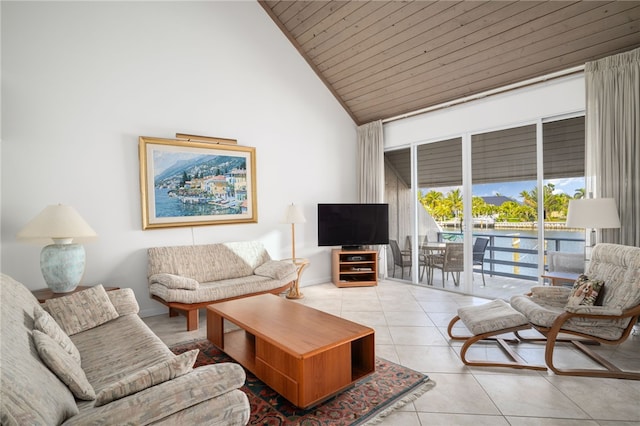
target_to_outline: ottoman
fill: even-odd
[[[546,366],[535,365],[529,364],[516,353],[509,345],[506,339],[497,336],[509,333],[515,333],[515,338],[508,341],[512,343],[520,343],[516,332],[532,328],[524,315],[514,309],[507,303],[501,299],[497,299],[482,305],[477,305],[459,308],[458,313],[449,323],[447,332],[451,339],[464,341],[460,354],[462,360],[465,365],[492,367],[507,367],[523,369],[546,370]],[[468,360],[466,354],[473,343],[480,342],[496,342],[503,351],[513,361]],[[460,320],[473,335],[456,335],[453,331],[454,325]]]

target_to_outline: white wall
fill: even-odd
[[[100,236],[95,242],[86,244],[87,266],[83,282],[134,288],[143,316],[167,311],[148,296],[146,280],[146,247],[258,239],[263,241],[274,258],[290,257],[290,226],[280,223],[287,203],[301,204],[308,223],[296,226],[296,255],[312,259],[301,285],[330,281],[330,249],[317,247],[316,203],[321,202],[355,202],[356,125],[256,2],[1,2],[2,11],[2,270],[34,290],[46,286],[39,270],[39,247],[15,241],[18,230],[50,203],[72,204]],[[142,230],[139,184],[138,135],[172,138],[177,132],[237,139],[239,144],[256,147],[259,223],[253,224]]]
[[[533,124],[537,119],[575,113],[585,110],[585,90],[584,75],[579,73],[514,90],[408,118],[386,123],[384,127],[385,148],[404,146],[419,142],[444,140],[467,133],[475,133],[502,128],[514,127],[524,123]]]

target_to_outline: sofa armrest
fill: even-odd
[[[254,274],[257,275],[262,276],[273,279],[280,280],[286,277],[291,274],[296,272],[296,265],[290,261],[268,260],[254,270]]]
[[[69,425],[104,424],[136,424],[143,425],[155,423],[169,416],[205,401],[241,387],[244,383],[246,378],[245,373],[240,365],[232,363],[222,363],[196,368],[189,373],[118,400],[113,401],[105,405],[82,410],[79,414],[68,419],[64,424]]]
[[[131,288],[122,289],[109,291],[107,293],[111,302],[120,316],[132,314],[138,314],[139,310],[139,306],[136,299],[134,292]]]
[[[168,288],[172,289],[176,289],[197,290],[200,284],[197,280],[190,278],[172,274],[166,273],[157,273],[159,274],[154,274],[149,277],[149,284],[159,284],[163,285]]]

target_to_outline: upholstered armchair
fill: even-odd
[[[511,306],[526,316],[531,325],[546,337],[545,361],[548,367],[557,374],[564,375],[607,377],[640,380],[640,372],[627,372],[621,370],[587,345],[594,342],[613,345],[623,342],[630,334],[640,315],[640,248],[613,244],[599,244],[594,247],[587,272],[572,288],[564,287],[534,287],[529,295],[514,296],[511,300]],[[554,352],[557,342],[570,342],[578,349],[607,369],[560,369],[554,363]],[[559,335],[569,335],[569,339],[561,339]]]

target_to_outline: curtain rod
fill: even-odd
[[[432,106],[381,120],[383,124],[419,115],[424,113],[446,108],[489,96],[506,92],[549,80],[573,74],[584,71],[586,65],[581,65],[575,67],[538,77],[483,92]]]

